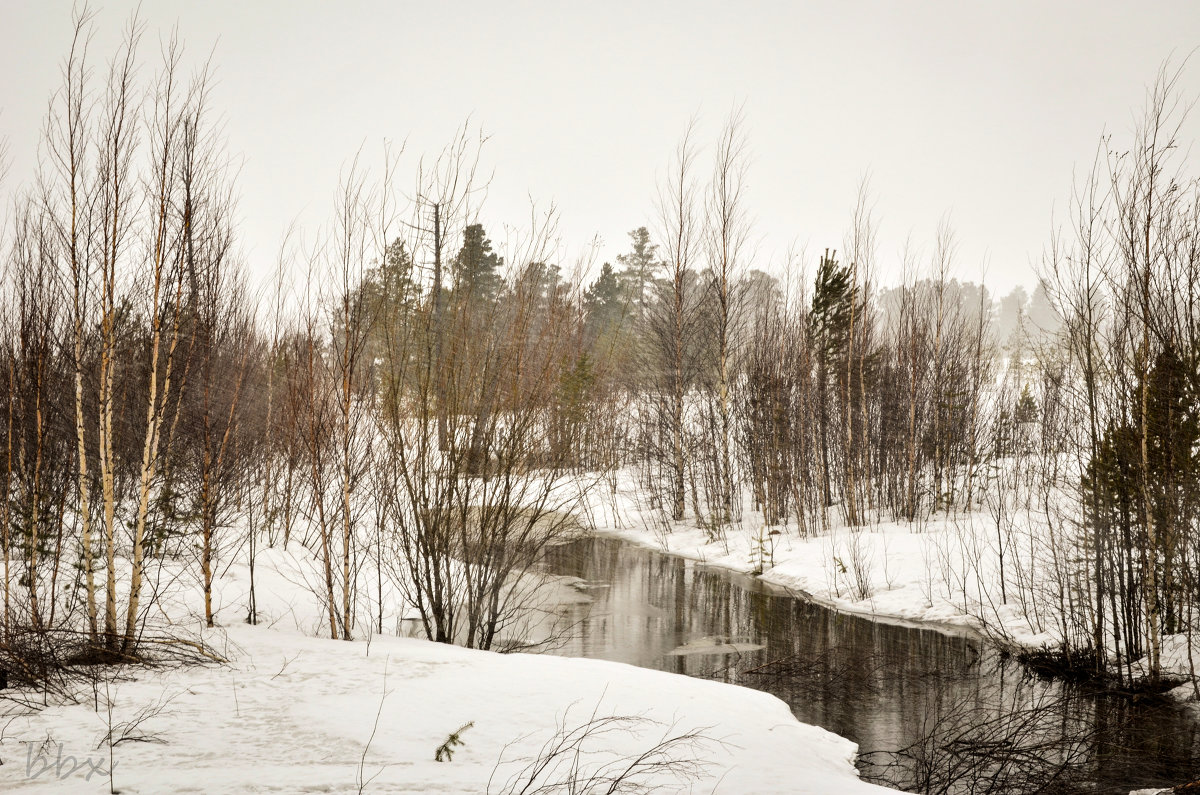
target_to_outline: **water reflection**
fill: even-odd
[[[1184,710],[1163,703],[1132,703],[1029,677],[1019,665],[985,649],[970,638],[843,615],[787,595],[756,580],[609,539],[585,539],[550,550],[545,566],[552,573],[583,578],[592,603],[562,607],[577,629],[555,653],[606,659],[745,685],[771,692],[788,703],[800,721],[819,725],[859,743],[864,777],[900,776],[906,785],[932,791],[1052,791],[1127,792],[1137,787],[1177,784],[1200,775],[1200,732]],[[1020,776],[1005,784],[994,760],[983,759],[985,751],[1020,756]],[[953,767],[956,783],[937,780],[939,770]],[[689,645],[695,653],[671,653]]]

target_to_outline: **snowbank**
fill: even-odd
[[[693,791],[728,793],[860,793],[888,791],[857,779],[854,743],[796,720],[782,700],[754,690],[608,662],[522,654],[503,655],[390,636],[348,642],[314,638],[306,634],[321,623],[319,605],[303,586],[306,565],[276,550],[258,560],[259,605],[272,617],[257,627],[238,622],[246,569],[231,567],[219,590],[228,628],[205,631],[205,640],[233,660],[227,665],[141,669],[130,680],[105,683],[82,704],[50,707],[0,723],[0,792],[108,792],[110,728],[115,787],[125,793],[367,792],[503,792],[506,783],[516,782],[559,729],[573,730],[595,717],[637,717],[637,721],[595,735],[585,743],[584,770],[594,770],[644,752],[665,738],[697,731],[704,739],[674,749],[674,759],[705,761]],[[659,791],[692,791],[693,785],[664,768],[647,767],[642,782]],[[450,761],[435,761],[436,750],[457,732]],[[196,593],[182,588],[167,604],[195,603]]]

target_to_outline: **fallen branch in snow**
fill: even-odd
[[[465,744],[461,737],[462,733],[474,726],[474,722],[470,721],[448,735],[447,739],[436,749],[435,756],[435,761],[440,762],[451,762],[455,747]]]
[[[279,671],[274,674],[271,678],[272,681],[282,675],[289,665],[298,657],[300,653],[298,651],[297,654],[290,658],[285,658],[283,665]]]
[[[143,638],[141,642],[169,645],[181,645],[189,647],[193,649],[203,657],[219,664],[228,664],[228,660],[210,651],[200,642],[176,638]]]

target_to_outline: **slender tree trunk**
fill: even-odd
[[[355,429],[351,420],[352,404],[351,379],[353,374],[354,354],[352,350],[350,306],[348,292],[343,301],[345,317],[345,348],[342,360],[342,405],[343,433],[342,488],[342,539],[343,553],[342,564],[343,640],[351,640],[351,576],[352,508],[351,502],[352,482],[352,470],[351,451]]]
[[[437,375],[436,389],[438,449],[443,452],[447,449],[448,437],[447,399],[445,377],[442,366],[444,338],[443,327],[443,315],[444,311],[442,294],[443,270],[443,252],[441,206],[440,202],[433,204],[434,218],[434,252],[433,305],[433,326],[435,345],[435,353],[434,364]]]
[[[42,626],[37,592],[41,517],[41,481],[45,436],[42,402],[44,359],[46,352],[44,346],[39,344],[36,355],[34,392],[35,412],[35,453],[29,530],[30,536],[29,568],[28,572],[31,619],[34,628],[40,630]]]
[[[10,596],[11,586],[10,561],[11,555],[10,521],[11,503],[11,493],[13,477],[13,450],[15,379],[13,358],[10,354],[7,361],[8,382],[6,453],[6,463],[4,487],[0,504],[0,531],[3,545],[4,567],[4,617],[5,639],[7,640],[11,629]]]
[[[677,521],[682,520],[685,512],[684,406],[684,380],[683,365],[684,329],[683,282],[681,274],[675,281],[674,304],[674,344],[671,415],[673,482],[672,518]]]
[[[853,424],[854,416],[851,397],[853,368],[855,349],[855,338],[858,303],[857,296],[857,258],[851,262],[850,292],[850,314],[847,341],[845,383],[843,394],[845,433],[845,449],[844,447],[846,517],[847,523],[853,527],[861,523],[858,513],[856,494],[856,480]]]
[[[908,518],[910,522],[917,518],[917,434],[916,421],[917,395],[917,376],[918,372],[917,355],[918,340],[915,325],[915,320],[910,320],[914,325],[910,330],[909,353],[909,395],[908,430]]]
[[[206,426],[202,468],[200,501],[201,507],[201,568],[202,572],[206,626],[212,628],[214,624],[212,605],[212,591],[213,573],[212,568],[214,520],[211,509],[213,501],[212,488],[212,455],[208,439],[209,432]]]
[[[114,311],[112,307],[114,286],[110,275],[106,280],[105,296],[107,300],[103,311],[100,378],[99,431],[101,484],[102,493],[106,574],[105,597],[105,644],[108,649],[115,650],[117,643],[117,623],[115,545],[115,487],[113,431],[113,365]]]
[[[1157,679],[1160,668],[1160,610],[1157,573],[1159,539],[1153,511],[1149,475],[1150,466],[1149,449],[1150,424],[1149,420],[1150,312],[1149,300],[1151,251],[1150,246],[1150,217],[1146,218],[1145,263],[1142,282],[1142,346],[1139,361],[1140,401],[1140,444],[1142,507],[1147,536],[1146,564],[1144,568],[1145,588],[1145,609],[1147,621],[1149,666],[1150,677]]]

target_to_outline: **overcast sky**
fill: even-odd
[[[752,156],[749,185],[759,268],[778,263],[791,243],[808,247],[809,267],[824,247],[840,248],[861,178],[868,173],[880,224],[880,263],[893,273],[906,237],[928,248],[940,219],[947,216],[959,241],[958,276],[976,281],[986,259],[989,283],[1001,292],[1034,279],[1032,268],[1069,193],[1073,169],[1088,165],[1103,130],[1125,138],[1161,62],[1173,54],[1178,61],[1200,44],[1200,2],[930,2],[624,3],[276,2],[147,0],[141,9],[148,33],[143,51],[149,66],[159,37],[176,24],[194,57],[213,50],[217,81],[212,105],[224,115],[230,150],[245,158],[239,185],[244,250],[254,269],[268,268],[284,229],[294,217],[311,229],[327,218],[339,171],[361,146],[370,157],[384,139],[408,139],[409,152],[435,153],[469,115],[491,135],[483,160],[496,172],[482,218],[494,238],[528,218],[529,198],[558,205],[567,266],[599,235],[601,261],[625,250],[629,229],[652,224],[655,185],[690,117],[697,115],[705,155],[730,109],[743,103]],[[29,177],[37,161],[38,131],[70,37],[70,3],[0,1],[0,135],[10,139],[10,186]],[[135,3],[100,4],[93,55],[107,57]],[[1185,71],[1182,87],[1191,99],[1200,94],[1200,54]]]

